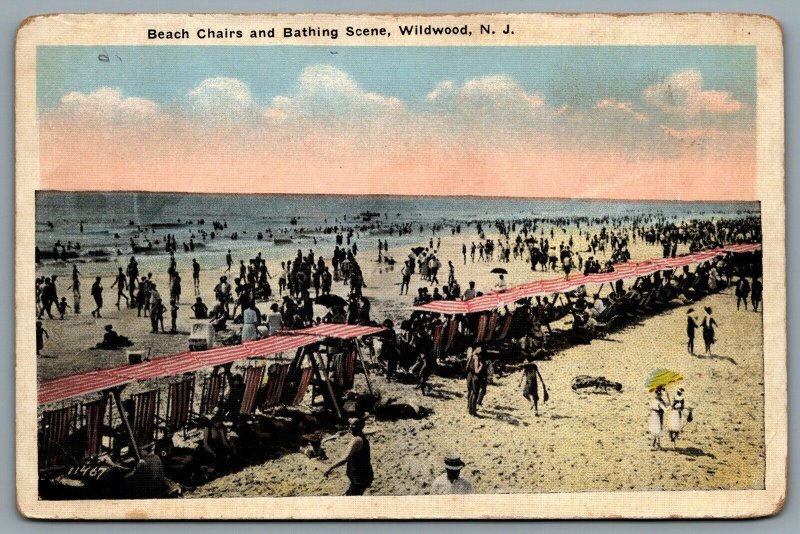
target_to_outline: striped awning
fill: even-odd
[[[749,244],[729,245],[724,247],[671,258],[658,258],[636,262],[629,262],[615,265],[612,272],[597,273],[586,275],[579,273],[569,277],[529,282],[501,292],[496,291],[465,301],[434,301],[414,308],[420,310],[445,314],[462,314],[484,312],[527,298],[571,291],[583,285],[596,285],[615,282],[619,280],[647,276],[659,271],[677,269],[729,253],[748,253],[762,248],[759,242]]]
[[[273,336],[266,339],[244,343],[239,345],[225,346],[204,351],[179,353],[132,365],[124,365],[43,381],[38,387],[38,404],[51,403],[123,385],[133,381],[152,379],[196,371],[200,369],[224,364],[250,357],[267,357],[318,342],[318,337],[306,335],[295,335],[291,336]]]
[[[378,327],[357,325],[343,324],[323,323],[314,326],[295,330],[286,330],[280,331],[280,334],[287,335],[301,335],[316,336],[326,338],[349,339],[376,334],[384,330],[384,327]]]

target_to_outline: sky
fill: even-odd
[[[484,47],[196,46],[90,47],[40,47],[37,52],[37,100],[40,129],[41,189],[69,189],[301,193],[479,194],[536,197],[750,200],[755,196],[755,152],[756,60],[754,47],[725,46],[713,47]]]

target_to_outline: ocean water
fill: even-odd
[[[611,218],[648,216],[672,219],[746,216],[759,213],[758,202],[641,202],[594,200],[468,198],[460,197],[316,196],[148,193],[98,193],[41,191],[36,194],[36,244],[43,251],[50,251],[55,243],[80,242],[81,248],[79,262],[89,261],[88,251],[103,251],[106,261],[91,263],[97,274],[113,271],[131,255],[130,240],[143,245],[145,235],[153,244],[153,250],[136,256],[142,266],[164,264],[164,234],[174,234],[178,244],[177,257],[196,257],[204,268],[224,266],[226,250],[231,249],[235,258],[252,257],[259,251],[266,259],[290,259],[299,249],[315,248],[314,241],[329,254],[336,236],[323,230],[335,226],[360,228],[354,238],[361,249],[377,249],[377,239],[389,239],[390,248],[429,239],[432,225],[438,223],[462,223],[462,231],[475,235],[474,227],[467,228],[468,222],[535,218],[542,219],[566,217]],[[389,235],[376,227],[413,222],[413,233],[401,237]],[[215,239],[201,237],[201,229],[210,234],[213,220],[228,225],[224,230],[217,230]],[[57,261],[48,267],[48,272],[66,272],[72,267]],[[193,252],[185,253],[182,246],[193,236],[194,243],[202,244]],[[358,215],[364,212],[379,213],[367,223]],[[271,237],[290,239],[291,243],[275,244]],[[235,241],[228,236],[237,231],[240,237]],[[450,229],[446,226],[441,235],[450,235]],[[263,232],[264,240],[257,240],[258,231]]]

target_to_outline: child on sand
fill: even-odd
[[[171,328],[170,333],[177,333],[177,329],[176,324],[179,307],[176,302],[176,299],[171,299],[170,302],[171,324]]]
[[[57,309],[60,315],[60,320],[63,320],[67,309],[71,308],[68,304],[66,300],[66,297],[61,297],[61,299],[57,304]]]

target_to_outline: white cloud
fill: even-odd
[[[703,78],[700,72],[693,70],[685,70],[671,75],[664,82],[647,87],[644,91],[643,96],[644,100],[666,113],[679,115],[694,116],[702,112],[717,114],[727,114],[737,112],[743,108],[743,104],[735,99],[729,92],[707,90],[703,90]]]
[[[135,120],[155,116],[159,110],[158,105],[153,101],[141,98],[133,97],[124,98],[118,88],[101,87],[90,93],[72,92],[68,93],[62,97],[59,110],[66,113],[87,117],[104,118],[114,120]]]
[[[452,105],[463,110],[485,110],[492,109],[511,113],[538,110],[544,106],[544,97],[537,93],[529,93],[510,77],[503,75],[494,75],[468,80],[458,87],[451,81],[445,81],[438,84],[427,96],[428,101],[435,104]]]
[[[326,65],[314,65],[306,68],[299,76],[295,92],[289,95],[275,97],[264,113],[267,118],[274,120],[282,120],[290,117],[335,116],[342,118],[380,117],[400,113],[406,108],[399,99],[366,91],[347,73],[335,67]]]
[[[646,122],[650,119],[641,112],[637,110],[631,102],[624,102],[611,99],[604,99],[597,102],[595,106],[596,109],[606,109],[620,111],[630,115],[640,122]]]
[[[252,109],[254,105],[249,87],[243,82],[235,78],[221,77],[207,78],[188,93],[187,97],[192,110],[204,113],[217,114],[227,114],[243,112]]]
[[[454,84],[451,80],[447,80],[438,84],[431,92],[427,94],[426,99],[431,102],[433,102],[451,95],[454,89]]]

